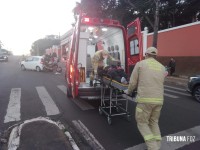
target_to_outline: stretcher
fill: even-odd
[[[112,123],[111,118],[111,117],[116,116],[125,116],[129,122],[131,117],[129,112],[128,111],[128,99],[122,96],[123,92],[124,89],[125,91],[128,87],[128,85],[127,84],[123,84],[116,81],[111,78],[109,78],[105,76],[104,76],[98,81],[100,81],[101,89],[101,104],[99,107],[99,113],[100,115],[105,114],[109,125]],[[106,96],[106,90],[109,90],[109,96]]]

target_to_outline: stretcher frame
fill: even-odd
[[[124,115],[129,122],[131,117],[129,112],[128,111],[128,99],[124,98],[123,96],[119,94],[119,91],[126,90],[128,87],[128,85],[120,83],[114,80],[111,79],[113,78],[109,78],[104,76],[101,79],[101,104],[99,107],[99,113],[100,115],[105,114],[107,117],[108,124],[111,125],[112,121],[111,122],[111,117],[116,116],[120,116]],[[106,91],[109,87],[109,97],[105,97]],[[125,101],[125,105],[124,108],[120,102],[120,101]],[[115,96],[113,96],[113,92],[115,92]],[[113,110],[113,109],[115,109],[114,113]]]

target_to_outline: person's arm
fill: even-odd
[[[131,94],[133,91],[134,90],[137,88],[139,75],[139,63],[137,63],[134,68],[130,78],[128,89],[128,94]]]

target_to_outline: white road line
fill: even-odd
[[[5,117],[4,122],[5,123],[12,121],[19,121],[20,119],[21,113],[20,115],[20,110],[21,104],[20,106],[21,92],[21,88],[12,88],[11,91],[10,98],[7,110],[7,113]]]
[[[71,143],[73,150],[80,150],[76,143],[75,142],[71,135],[67,130],[65,133],[65,134],[69,139],[70,144]]]
[[[161,150],[175,150],[182,147],[186,145],[192,144],[192,141],[191,143],[190,139],[188,140],[187,138],[191,138],[195,137],[195,142],[199,141],[200,139],[200,126],[196,126],[196,127],[191,128],[183,131],[168,135],[164,137],[162,137]],[[126,150],[142,150],[146,149],[146,145],[145,143],[141,143],[141,144],[125,149]],[[168,138],[169,140],[169,136],[171,137],[175,137],[179,136],[184,137],[186,138],[186,141],[178,142],[167,141]]]
[[[86,102],[85,101],[85,100],[78,98],[80,99],[73,99],[73,101],[80,109],[86,111],[84,110],[96,109],[94,107]],[[67,90],[66,86],[62,85],[58,85],[57,87],[63,92],[66,94],[67,94]]]
[[[77,121],[78,120],[74,120],[72,121],[75,126],[83,136],[88,142],[91,147],[96,150],[105,150],[103,146],[99,143],[92,133],[90,133],[90,132],[84,124],[79,120]]]
[[[180,92],[172,90],[166,89],[163,90],[174,93],[181,94],[179,95],[191,96],[190,94],[186,93],[186,90],[185,93]]]
[[[51,97],[50,96],[47,91],[44,87],[36,87],[36,89],[41,100],[44,106],[47,113],[47,115],[56,115],[60,113],[58,108]]]
[[[67,94],[67,90],[66,86],[62,85],[58,85],[57,87],[63,92],[66,94]]]
[[[178,90],[183,91],[184,91],[185,93],[186,89],[184,89],[176,87],[165,85],[163,86],[165,87]]]
[[[166,96],[172,98],[180,98],[177,96],[173,95],[165,93],[164,92],[164,96]]]

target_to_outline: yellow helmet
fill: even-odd
[[[146,51],[147,54],[153,55],[157,55],[158,50],[154,47],[149,47]]]

